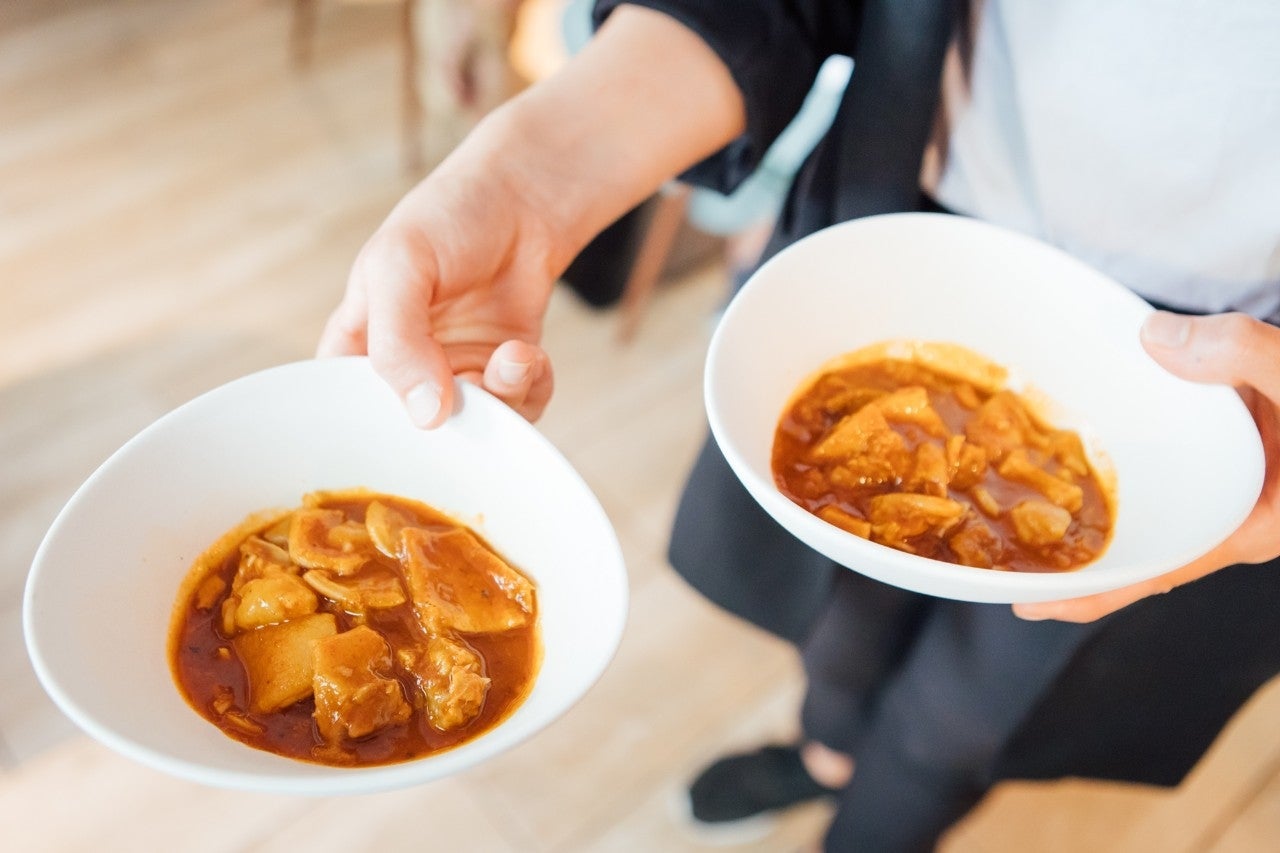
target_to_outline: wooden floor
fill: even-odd
[[[791,650],[714,610],[674,578],[662,557],[677,490],[704,430],[699,381],[707,334],[724,291],[723,275],[714,265],[661,287],[636,340],[622,347],[615,314],[587,310],[565,291],[553,300],[546,342],[557,367],[558,396],[540,426],[582,472],[617,525],[630,569],[633,609],[621,650],[601,682],[563,719],[512,752],[460,777],[402,792],[334,801],[248,795],[177,782],[118,757],[74,731],[40,692],[23,651],[19,615],[24,575],[44,530],[77,485],[117,446],[160,414],[206,389],[258,368],[308,356],[357,248],[410,183],[399,167],[395,15],[390,5],[322,2],[313,68],[297,73],[287,63],[289,3],[245,0],[23,0],[0,3],[0,690],[0,846],[13,851],[148,850],[421,850],[512,851],[695,851],[703,848],[673,815],[673,794],[696,768],[723,749],[792,735],[801,682]],[[943,843],[946,851],[1263,851],[1280,837],[1280,691],[1275,684],[1245,711],[1185,786],[1174,792],[1075,782],[1001,787]],[[789,815],[769,837],[740,849],[793,852],[819,836],[827,815],[820,806]]]

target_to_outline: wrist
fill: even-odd
[[[476,148],[547,225],[555,253],[567,264],[590,239],[677,174],[722,147],[744,130],[745,118],[743,99],[727,68],[700,37],[669,16],[645,8],[625,6],[614,12],[594,39],[562,69],[490,114],[476,130]]]
[[[502,196],[517,208],[522,226],[522,239],[535,242],[544,248],[552,274],[558,276],[588,242],[629,207],[646,197],[644,190],[611,186],[602,151],[608,142],[589,130],[574,127],[575,119],[534,87],[486,116],[463,147],[474,160],[471,168],[502,188]]]

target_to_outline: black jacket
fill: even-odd
[[[745,98],[746,133],[682,176],[689,182],[727,193],[753,173],[771,144],[798,112],[824,61],[835,54],[855,57],[855,72],[829,132],[809,156],[792,187],[764,257],[806,235],[834,223],[865,215],[917,209],[921,201],[917,181],[937,102],[942,60],[961,10],[956,0],[732,0],[642,0],[637,4],[664,12],[698,33],[725,63]],[[744,492],[710,439],[694,469],[669,551],[674,566],[698,589],[726,608],[775,633],[793,640],[801,639],[825,598],[833,566],[782,530]],[[597,25],[625,0],[598,0],[594,13]]]

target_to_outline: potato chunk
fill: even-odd
[[[315,721],[321,737],[330,744],[340,743],[343,738],[359,739],[394,724],[407,722],[413,709],[405,700],[400,684],[391,675],[392,663],[389,645],[380,634],[367,626],[359,627],[321,640],[314,645],[314,667]]]
[[[244,664],[249,683],[251,711],[268,714],[311,696],[313,688],[313,647],[318,640],[337,634],[336,622],[333,614],[321,613],[243,633],[231,641],[238,656]]]
[[[1014,525],[1015,534],[1020,541],[1028,545],[1041,546],[1060,541],[1065,535],[1072,521],[1072,515],[1065,509],[1043,500],[1028,500],[1019,503],[1010,510],[1010,517]]]
[[[268,575],[248,581],[236,595],[238,601],[234,617],[237,628],[247,630],[283,622],[313,613],[317,610],[318,600],[314,592],[295,575],[276,569]]]
[[[417,528],[406,528],[402,533],[405,573],[416,613],[430,635],[450,629],[463,633],[487,633],[504,631],[527,624],[534,609],[534,590],[530,581],[481,544],[468,530],[457,528],[441,532]]]
[[[427,640],[425,649],[404,649],[399,652],[401,662],[414,676],[420,692],[418,704],[425,705],[431,725],[439,731],[448,731],[466,724],[479,715],[483,707],[491,680],[485,675],[483,661],[473,650],[460,641],[445,636],[435,635]]]

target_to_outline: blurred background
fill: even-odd
[[[705,846],[682,826],[675,800],[683,782],[722,751],[791,736],[802,683],[790,648],[720,613],[683,585],[664,562],[667,531],[683,477],[704,435],[700,380],[706,341],[734,277],[750,264],[788,180],[848,77],[848,66],[825,69],[810,107],[748,186],[728,200],[671,186],[619,222],[577,260],[553,298],[544,342],[556,366],[558,393],[540,426],[594,488],[619,532],[631,575],[632,615],[619,655],[602,680],[568,716],[511,753],[457,778],[396,793],[332,800],[247,795],[177,782],[116,756],[78,733],[45,696],[30,669],[21,637],[21,593],[29,563],[48,525],[78,485],[125,440],[172,407],[246,372],[310,356],[324,319],[340,297],[351,260],[391,206],[491,108],[556,68],[587,35],[586,3],[556,0],[0,0],[0,818],[7,850],[409,850],[423,845],[459,851],[698,850]],[[1001,786],[943,845],[949,851],[1062,850],[1254,851],[1272,849],[1280,827],[1280,747],[1274,746],[1280,695],[1274,685],[1249,705],[1185,784],[1176,792],[1079,781]],[[739,849],[795,851],[820,836],[828,813],[818,805],[789,814],[770,835]]]

